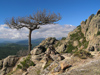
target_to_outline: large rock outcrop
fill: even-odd
[[[87,41],[89,41],[89,45],[88,48],[92,46],[93,46],[95,50],[98,50],[99,49],[100,39],[100,33],[99,35],[100,31],[100,11],[99,9],[96,15],[92,14],[87,20],[87,21],[84,22],[83,20],[81,23],[81,30],[84,35],[85,36]]]
[[[16,56],[8,56],[8,57],[2,60],[0,60],[0,67],[1,71],[0,69],[0,75],[5,75],[10,72],[15,65],[19,58]]]

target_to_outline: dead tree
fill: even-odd
[[[8,20],[6,20],[6,24],[11,28],[20,29],[24,27],[28,28],[29,30],[29,43],[28,41],[29,48],[28,46],[29,53],[31,50],[31,34],[33,30],[38,29],[39,29],[41,25],[46,25],[54,23],[60,20],[61,18],[60,14],[50,13],[51,12],[47,13],[46,10],[42,10],[44,11],[37,11],[36,13],[32,13],[34,14],[29,16],[30,17],[20,17],[16,18],[12,17],[12,19]]]

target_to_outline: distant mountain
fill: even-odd
[[[17,52],[21,50],[28,50],[28,47],[26,46],[20,45],[13,43],[7,43],[9,44],[5,43],[1,43],[0,46],[0,59],[2,59],[10,55],[16,55]]]
[[[30,42],[34,45],[37,45],[43,41],[44,40],[46,39],[44,38],[38,38],[40,39],[35,39]],[[16,44],[24,45],[28,45],[28,40],[24,40],[16,42]]]
[[[1,42],[4,43],[14,43],[11,41],[3,41],[5,42]]]
[[[14,43],[9,41],[5,41],[1,43],[0,44],[0,59],[2,59],[8,56],[9,55],[16,55],[17,52],[21,50],[28,50],[28,40],[24,40]],[[40,38],[38,39],[32,40],[32,48],[40,44],[45,38]]]

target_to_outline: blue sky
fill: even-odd
[[[100,0],[0,0],[0,41],[6,40],[10,41],[8,40],[20,40],[18,39],[22,40],[27,39],[29,38],[27,37],[29,32],[28,29],[24,28],[20,30],[13,29],[7,28],[7,27],[4,23],[5,19],[8,19],[12,17],[16,17],[20,16],[22,17],[32,15],[32,13],[38,11],[36,10],[41,10],[45,9],[52,12],[59,13],[61,14],[62,18],[61,20],[57,22],[59,24],[55,25],[49,25],[42,27],[40,28],[42,29],[37,30],[32,32],[32,39],[43,38],[54,37],[59,38],[63,37],[67,37],[67,34],[71,31],[77,26],[80,25],[81,21],[85,20],[92,14],[96,14],[97,12],[100,8]]]
[[[62,19],[58,22],[61,26],[62,25],[68,24],[77,26],[78,25],[82,22],[81,21],[86,19],[92,14],[96,14],[96,13],[100,8],[100,0],[0,0],[0,24],[4,24],[4,22],[6,18],[10,18],[14,16],[14,17],[23,16],[27,16],[38,10],[44,10],[42,9],[50,10],[52,12],[54,11],[56,13],[60,13],[62,17]]]

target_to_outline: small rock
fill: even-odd
[[[61,53],[65,51],[67,46],[65,45],[67,44],[61,44],[63,45],[59,46],[56,48],[57,52]]]
[[[78,46],[78,41],[74,41],[73,44],[73,46]]]
[[[4,59],[3,66],[4,67],[13,67],[16,63],[19,58],[18,57],[11,55],[13,56],[8,56],[8,57]]]
[[[83,38],[82,37],[79,41],[82,43],[83,42]]]
[[[69,63],[67,60],[64,60],[64,61],[60,63],[61,69],[64,70],[70,67],[71,67],[70,61]]]
[[[54,61],[58,60],[57,61],[63,60],[65,58],[62,56],[59,55],[61,54],[55,54],[57,55],[50,54],[50,56]]]

